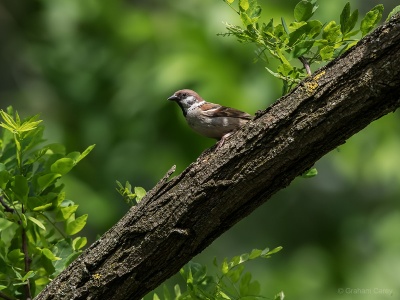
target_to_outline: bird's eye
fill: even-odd
[[[184,92],[182,95],[183,98],[186,98],[187,96],[186,92],[185,94]]]

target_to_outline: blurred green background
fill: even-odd
[[[117,179],[150,190],[172,165],[177,164],[177,175],[215,141],[194,134],[187,126],[179,108],[165,99],[178,89],[190,88],[199,92],[206,100],[235,107],[253,114],[274,102],[280,95],[281,83],[265,70],[263,63],[254,63],[254,47],[237,43],[235,39],[215,35],[226,31],[223,21],[239,25],[239,17],[221,0],[149,1],[43,0],[22,1],[2,0],[0,6],[0,109],[12,105],[24,116],[40,113],[45,122],[47,140],[64,143],[69,151],[82,151],[90,144],[97,144],[96,149],[65,179],[67,196],[78,203],[80,213],[90,213],[85,233],[92,242],[114,224],[129,209],[115,191]],[[311,180],[298,179],[216,241],[194,260],[211,266],[214,255],[220,260],[256,248],[283,246],[284,250],[269,260],[247,265],[249,269],[260,282],[264,295],[270,298],[283,289],[288,299],[394,299],[400,296],[400,121],[398,111],[375,122],[317,163],[319,175]],[[277,23],[282,15],[290,22],[296,1],[260,0],[265,21],[273,17]],[[315,17],[323,21],[338,20],[346,0],[322,1]],[[384,19],[399,1],[373,1],[351,0],[352,9],[358,8],[362,16],[376,4],[385,4]]]

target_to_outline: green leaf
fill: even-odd
[[[54,183],[57,179],[61,177],[63,175],[56,173],[48,173],[50,174],[46,174],[37,178],[37,182],[40,190],[42,191]]]
[[[56,196],[52,194],[49,194],[45,196],[28,197],[28,203],[27,203],[29,208],[34,211],[44,211],[50,209],[53,205],[53,201]]]
[[[24,282],[31,278],[33,278],[36,274],[36,272],[32,271],[30,271],[26,273],[21,279],[22,282]]]
[[[302,41],[295,46],[293,51],[291,54],[293,58],[298,58],[301,56],[308,54],[310,50],[314,45],[314,42],[309,40],[304,40],[306,41]]]
[[[87,238],[85,237],[78,237],[74,239],[72,243],[72,246],[75,251],[77,251],[83,248],[87,243]]]
[[[159,296],[155,293],[154,292],[153,299],[154,300],[160,300]],[[225,0],[228,1],[230,0]],[[233,3],[233,0],[232,1]]]
[[[167,286],[165,285],[163,285],[163,291],[164,299],[167,300],[172,300],[172,298],[169,290]]]
[[[230,279],[232,282],[237,283],[239,281],[240,277],[242,274],[244,269],[244,265],[238,265],[235,269],[231,269],[227,274],[227,275]]]
[[[285,28],[286,26],[285,31],[290,34],[302,27],[306,26],[308,23],[304,21],[298,22],[294,22],[290,23],[289,27],[287,29],[286,22],[283,17],[281,20],[282,24]]]
[[[69,260],[69,258],[73,256],[75,252],[74,252],[70,243],[65,240],[59,240],[56,244],[53,251],[57,257],[61,257],[62,259],[63,260],[56,261],[54,262],[54,266],[56,270],[56,275],[66,268],[68,264]]]
[[[283,25],[281,24],[275,25],[273,35],[278,39],[284,43],[286,43],[288,39],[288,35],[285,30]]]
[[[76,164],[84,158],[94,149],[96,145],[94,144],[86,148],[80,156],[76,158],[75,163]]]
[[[382,17],[382,15],[384,8],[382,4],[379,4],[369,11],[366,15],[361,22],[360,28],[363,37],[367,34],[378,24]]]
[[[301,175],[304,178],[311,178],[317,176],[318,172],[316,168],[314,167],[310,169]]]
[[[261,256],[265,257],[269,257],[269,256],[278,252],[282,250],[284,248],[281,246],[279,246],[269,251],[269,249],[268,248],[264,249],[263,254]]]
[[[311,20],[307,22],[307,23],[310,29],[309,28],[308,37],[310,38],[314,38],[319,35],[322,29],[323,25],[319,20]]]
[[[42,211],[44,211],[49,209],[54,205],[51,203],[46,203],[48,204],[41,205],[33,208],[32,210],[37,212]]]
[[[17,199],[21,201],[22,203],[26,205],[27,197],[29,192],[29,188],[27,179],[23,176],[19,175],[16,175],[11,185],[12,186],[12,190],[17,197]]]
[[[88,214],[85,214],[66,224],[66,228],[65,230],[68,235],[72,235],[76,234],[81,231],[86,224],[88,216]]]
[[[241,299],[248,299],[250,298],[245,296],[252,296],[255,297],[251,299],[258,299],[256,298],[260,293],[260,284],[256,281],[251,282],[252,276],[249,272],[248,272],[243,275],[243,276],[240,282],[239,289]]]
[[[284,300],[285,296],[283,291],[279,292],[279,293],[275,295],[274,300]]]
[[[324,39],[328,40],[328,42],[335,43],[339,38],[341,34],[340,27],[338,24],[337,26],[335,21],[332,21],[328,23],[323,30],[322,37]]]
[[[291,23],[289,27],[292,32],[290,32],[289,37],[289,41],[288,45],[291,46],[300,40],[304,40],[305,36],[308,34],[309,28],[306,22],[297,22],[295,23]]]
[[[387,23],[391,18],[391,17],[400,12],[400,5],[399,5],[395,7],[389,14],[386,20]]]
[[[2,218],[0,218],[0,232],[1,232],[14,224],[14,222],[12,222],[6,219]]]
[[[285,77],[289,76],[292,71],[293,71],[293,67],[288,63],[287,64],[283,64],[279,65],[277,69],[278,73]]]
[[[14,249],[7,254],[7,258],[13,263],[17,263],[23,260],[25,256],[23,252],[19,249]]]
[[[257,249],[253,249],[250,254],[249,257],[250,261],[252,259],[258,258],[261,255],[262,251],[262,250]]]
[[[0,189],[4,190],[5,189],[7,184],[11,178],[11,176],[7,170],[3,170],[1,171],[0,172]]]
[[[232,268],[240,263],[240,256],[234,256],[231,260],[229,264],[229,268],[231,269]]]
[[[260,284],[258,281],[252,281],[254,282],[250,282],[248,286],[248,294],[251,295],[255,295],[259,296],[260,294],[261,289]],[[259,299],[259,297],[256,297],[256,299]]]
[[[342,11],[340,16],[340,20],[341,30],[344,35],[346,33],[350,30],[347,30],[347,24],[350,17],[350,4],[351,3],[347,2],[344,7]]]
[[[242,263],[248,261],[249,257],[249,254],[247,253],[243,253],[245,254],[240,255],[240,259],[239,263]]]
[[[35,218],[30,216],[28,216],[28,219],[39,227],[44,230],[46,230],[46,229],[42,222]]]
[[[136,187],[135,186],[134,191],[136,195],[137,200],[135,201],[140,202],[142,199],[146,194],[146,190],[144,188],[140,187]]]
[[[342,38],[345,40],[351,38],[353,36],[357,35],[360,31],[361,30],[356,30],[354,31],[349,32]],[[359,41],[357,40],[353,41],[355,42],[355,44]]]
[[[174,287],[175,299],[180,299],[178,298],[182,295],[181,290],[179,284],[176,284]]]
[[[75,151],[68,153],[69,154],[65,157],[72,159],[74,162],[75,165],[79,159],[81,155],[81,153],[77,151]]]
[[[221,266],[221,270],[222,274],[227,274],[229,270],[229,266],[226,258],[225,258]]]
[[[69,172],[74,166],[74,160],[70,158],[62,158],[60,159],[59,159],[51,165],[51,170],[53,173],[57,173],[63,175]]]
[[[268,34],[274,33],[273,32],[273,28],[274,30],[273,23],[273,19],[269,19],[271,20],[268,23],[268,24],[263,23],[262,28],[262,30],[263,34],[269,36]]]
[[[249,1],[247,0],[239,0],[239,5],[240,9],[242,9],[244,11],[248,10],[250,6],[249,3]]]
[[[353,29],[358,19],[358,10],[355,10],[351,15],[350,10],[351,12],[350,4],[351,3],[347,2],[341,13],[340,17],[340,21],[341,31],[343,35],[345,35]]]
[[[65,147],[64,145],[58,143],[54,143],[46,146],[46,147],[51,154],[59,154],[64,156],[66,152]]]
[[[28,121],[23,123],[18,129],[19,132],[24,132],[33,130],[37,128],[38,124],[42,122],[42,120],[38,120],[40,121]]]
[[[294,16],[295,20],[299,22],[302,21],[306,21],[310,19],[314,12],[314,6],[311,2],[303,0],[304,1],[300,1],[295,7],[294,12]]]
[[[323,60],[328,61],[333,57],[334,51],[334,47],[332,46],[326,46],[322,48],[319,53],[322,59]]]
[[[253,22],[257,21],[261,14],[262,10],[261,6],[258,5],[254,7],[251,11],[250,16],[253,21]]]
[[[38,286],[43,286],[47,285],[50,281],[50,279],[46,277],[42,277],[35,280],[35,285]],[[52,274],[54,271],[54,266],[52,269],[52,272],[46,271],[49,273],[47,274]]]
[[[240,13],[240,17],[242,22],[244,26],[244,27],[248,27],[248,26],[253,24],[252,20],[251,19],[247,14],[246,12],[241,11]]]
[[[41,250],[43,255],[49,259],[50,261],[54,261],[61,260],[61,258],[56,256],[47,248],[44,248]]]
[[[3,249],[7,249],[11,246],[11,242],[13,241],[16,236],[18,232],[19,226],[18,224],[1,218],[0,222],[1,241]]]
[[[6,124],[2,123],[0,125],[1,126],[14,133],[16,130],[18,126],[18,125],[14,120],[11,115],[10,115],[2,110],[0,110],[0,114],[5,123]]]
[[[71,206],[63,207],[60,209],[60,213],[57,214],[56,219],[57,220],[68,220],[71,216],[74,212],[75,213],[78,208],[78,205],[69,205]]]

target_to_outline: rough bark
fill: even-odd
[[[250,122],[226,141],[220,149],[211,148],[204,153],[181,174],[168,181],[171,171],[149,192],[139,205],[130,209],[127,214],[42,291],[36,300],[51,299],[139,299],[176,272],[194,256],[200,252],[219,236],[266,201],[275,193],[289,184],[294,178],[308,169],[325,154],[342,144],[350,137],[373,121],[394,110],[400,106],[400,15],[380,27],[345,54],[317,72],[298,86],[295,90],[275,103],[264,111],[259,112],[255,120]]]

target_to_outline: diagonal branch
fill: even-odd
[[[135,207],[130,210],[127,214],[42,291],[36,299],[139,299],[179,270],[182,266],[224,232],[269,199],[272,195],[289,184],[294,178],[308,169],[325,154],[342,144],[350,137],[375,120],[397,109],[400,105],[400,14],[390,22],[380,27],[349,51],[300,84],[295,90],[264,111],[259,112],[255,120],[250,122],[234,135],[218,150],[209,149],[204,153],[182,173],[170,181],[166,180],[173,170]]]

